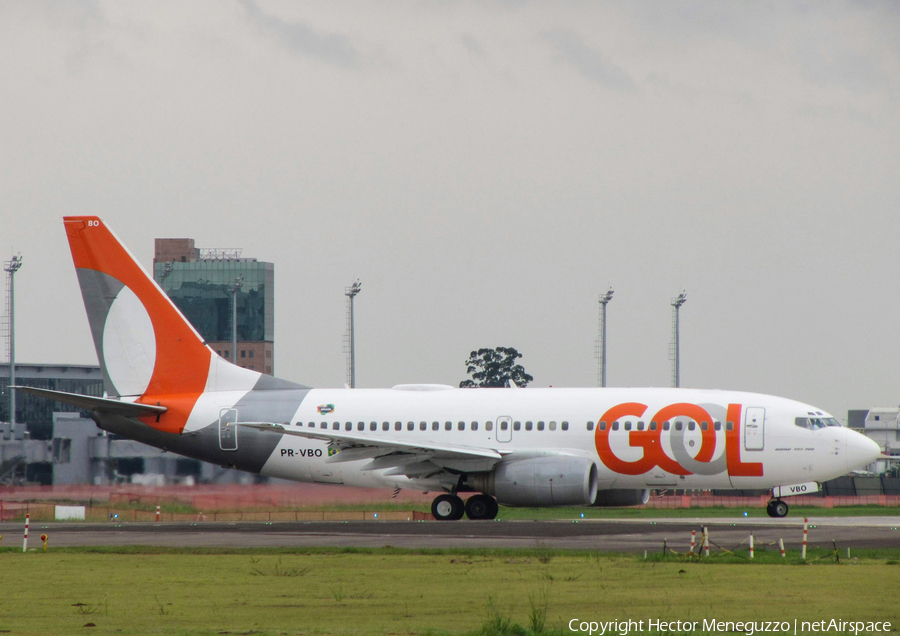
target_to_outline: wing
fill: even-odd
[[[404,475],[411,478],[429,477],[446,470],[450,472],[464,472],[489,469],[509,451],[419,441],[411,442],[362,433],[333,431],[278,424],[241,422],[239,426],[248,426],[253,428],[327,442],[330,449],[338,451],[326,460],[333,463],[371,459],[369,463],[361,466],[361,470],[391,469],[385,475]]]

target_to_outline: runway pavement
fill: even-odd
[[[638,520],[398,522],[389,521],[297,522],[104,523],[36,522],[31,525],[30,547],[40,547],[40,534],[50,535],[50,546],[123,546],[130,545],[208,547],[319,547],[490,548],[540,547],[630,552],[661,551],[664,539],[669,548],[685,552],[689,547],[692,530],[696,530],[699,541],[701,527],[707,525],[712,543],[731,549],[746,543],[752,532],[757,547],[774,546],[781,537],[788,549],[799,548],[802,540],[802,519],[693,518],[689,519],[644,519]],[[900,547],[900,516],[886,517],[822,517],[809,519],[809,545],[832,548],[832,541],[840,548]],[[0,523],[1,546],[21,546],[23,523]]]

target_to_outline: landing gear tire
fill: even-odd
[[[448,494],[438,496],[434,499],[431,508],[432,514],[436,520],[457,520],[461,519],[465,511],[465,506],[461,498],[457,496]]]
[[[465,512],[468,518],[472,520],[491,520],[497,517],[499,507],[495,499],[489,495],[479,494],[471,497],[466,501],[465,508]]]
[[[767,505],[767,513],[770,517],[777,518],[781,518],[786,517],[789,511],[789,507],[788,504],[781,500],[772,500]]]

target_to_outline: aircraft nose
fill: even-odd
[[[873,463],[881,456],[882,452],[879,446],[876,442],[864,435],[856,432],[848,430],[849,434],[846,439],[846,456],[849,471],[858,470],[863,468]]]

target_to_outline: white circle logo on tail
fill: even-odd
[[[108,313],[103,332],[103,360],[108,376],[120,396],[140,396],[145,392],[150,382],[155,364],[156,350],[155,332],[149,315],[138,297],[127,286],[122,288],[113,302]]]

